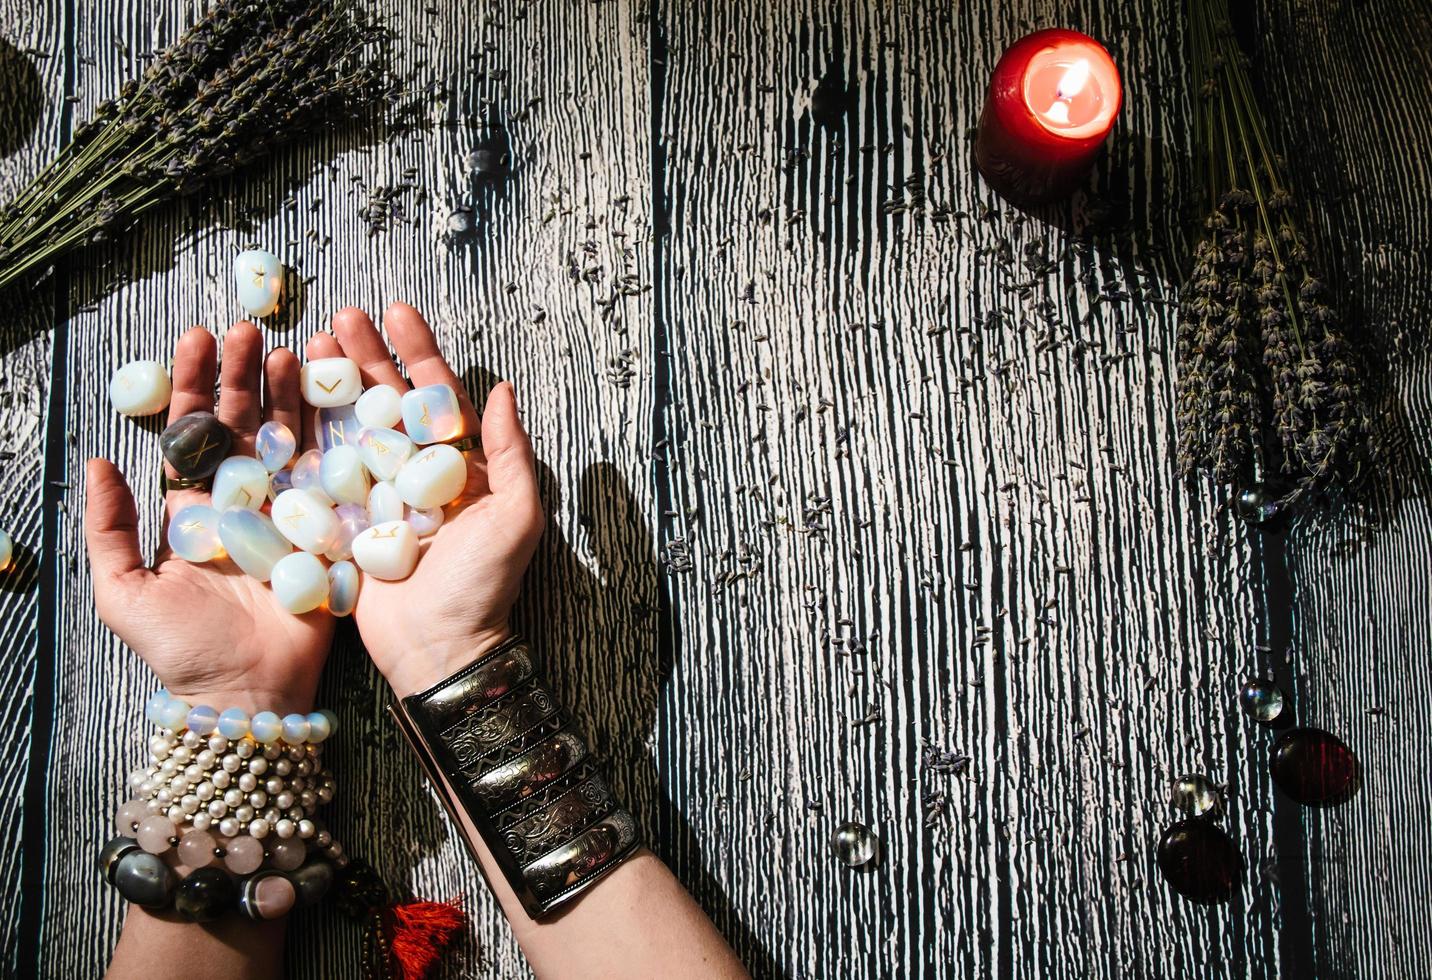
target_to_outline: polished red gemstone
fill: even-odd
[[[1286,732],[1275,741],[1272,750],[1270,771],[1275,784],[1292,799],[1307,805],[1328,806],[1344,802],[1355,794],[1360,785],[1360,767],[1356,756],[1348,746],[1331,733],[1316,728],[1298,728]]]
[[[1236,889],[1242,864],[1237,848],[1231,838],[1218,825],[1205,818],[1194,818],[1175,823],[1164,832],[1157,849],[1157,862],[1163,876],[1180,895],[1198,903],[1218,903],[1228,901]]]

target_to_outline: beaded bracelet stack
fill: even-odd
[[[160,728],[149,740],[150,765],[132,771],[127,782],[135,795],[120,807],[114,820],[120,836],[108,841],[99,858],[105,877],[130,901],[153,909],[170,906],[190,921],[211,921],[233,906],[252,919],[277,918],[294,906],[319,900],[348,860],[341,846],[315,816],[317,807],[334,796],[334,779],[322,765],[322,742],[332,733],[335,718],[327,711],[281,718],[269,711],[250,717],[235,708],[221,713],[205,704],[193,707],[161,690],[148,701],[145,714]]]

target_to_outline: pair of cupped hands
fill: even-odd
[[[491,389],[480,417],[418,310],[396,303],[384,313],[383,326],[413,385],[450,384],[461,402],[465,434],[481,433],[481,449],[468,452],[469,476],[464,494],[446,509],[446,520],[436,534],[423,540],[420,562],[410,578],[392,583],[363,575],[354,617],[370,656],[399,697],[423,690],[464,666],[508,636],[510,610],[544,524],[530,443],[519,419],[514,391],[506,381]],[[86,470],[85,532],[100,619],[146,662],[172,694],[196,705],[284,713],[310,711],[336,623],[326,609],[296,616],[281,608],[269,586],[246,575],[227,559],[196,565],[172,555],[161,539],[153,565],[146,565],[140,547],[134,498],[120,470],[108,460],[91,459]],[[200,326],[189,330],[175,344],[170,422],[194,411],[212,411],[234,434],[233,454],[253,455],[256,431],[265,420],[282,421],[300,438],[300,452],[315,446],[313,410],[301,401],[298,357],[281,346],[264,355],[264,339],[253,323],[239,322],[225,336],[221,366],[214,336]],[[345,356],[359,364],[364,386],[409,387],[369,315],[350,307],[334,315],[333,332],[313,336],[304,351],[309,359]],[[185,506],[208,502],[207,492],[183,488],[166,493],[166,522]]]

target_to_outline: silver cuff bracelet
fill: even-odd
[[[514,638],[430,689],[389,706],[389,710],[419,758],[452,817],[465,814],[477,830],[529,915],[536,918],[554,911],[600,879],[634,852],[638,843],[633,817],[614,800],[583,738],[552,695],[538,682],[533,655],[522,641]]]

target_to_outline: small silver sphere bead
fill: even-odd
[[[208,831],[212,825],[213,818],[207,812],[201,811],[194,814],[191,819],[192,825],[195,830]]]
[[[216,733],[209,736],[207,743],[208,749],[217,755],[221,755],[229,750],[230,742],[225,736]]]
[[[214,786],[219,789],[225,789],[230,785],[232,778],[231,774],[227,770],[219,769],[213,773],[210,779]]]
[[[255,819],[256,814],[253,807],[246,804],[238,807],[234,810],[234,817],[242,823],[248,823]]]
[[[191,730],[186,730],[182,738],[182,743],[186,748],[193,749],[198,747],[203,742],[203,737]]]
[[[248,772],[240,774],[237,782],[238,788],[245,793],[252,792],[258,785],[257,778],[253,773]]]
[[[282,790],[274,795],[274,804],[281,809],[286,811],[292,808],[294,804],[294,796],[292,792],[286,790]]]
[[[238,741],[234,747],[234,751],[240,758],[245,759],[252,757],[255,753],[255,743],[246,738]]]
[[[212,818],[223,818],[227,813],[229,808],[227,803],[221,799],[214,799],[208,804],[207,811]]]
[[[194,795],[200,800],[206,802],[214,798],[216,791],[214,784],[207,780],[199,783],[194,789]]]
[[[240,831],[241,824],[233,817],[226,817],[219,822],[219,831],[222,836],[229,837],[237,836]]]
[[[180,801],[180,807],[185,814],[193,814],[199,810],[200,806],[200,800],[198,796],[194,794],[186,794]]]
[[[274,761],[273,770],[278,776],[285,777],[291,774],[293,768],[293,764],[287,757]]]
[[[223,793],[223,802],[230,807],[236,807],[243,803],[245,796],[241,790],[236,788],[230,788]]]
[[[316,831],[313,821],[306,819],[301,819],[296,822],[298,836],[303,839],[309,839],[313,837]]]
[[[187,765],[192,760],[194,753],[191,747],[187,745],[179,745],[171,753],[170,758],[183,765]]]
[[[267,771],[269,764],[269,760],[264,757],[255,757],[249,760],[248,768],[250,772],[258,775],[262,775]]]
[[[231,774],[239,771],[243,765],[243,761],[237,753],[225,755],[221,761],[221,766],[223,770]]]
[[[249,835],[257,839],[261,839],[267,836],[270,829],[269,824],[265,821],[259,819],[255,819],[250,822],[248,826]]]
[[[273,828],[278,837],[282,839],[290,839],[295,835],[297,828],[295,822],[286,818],[278,820],[275,824]]]

